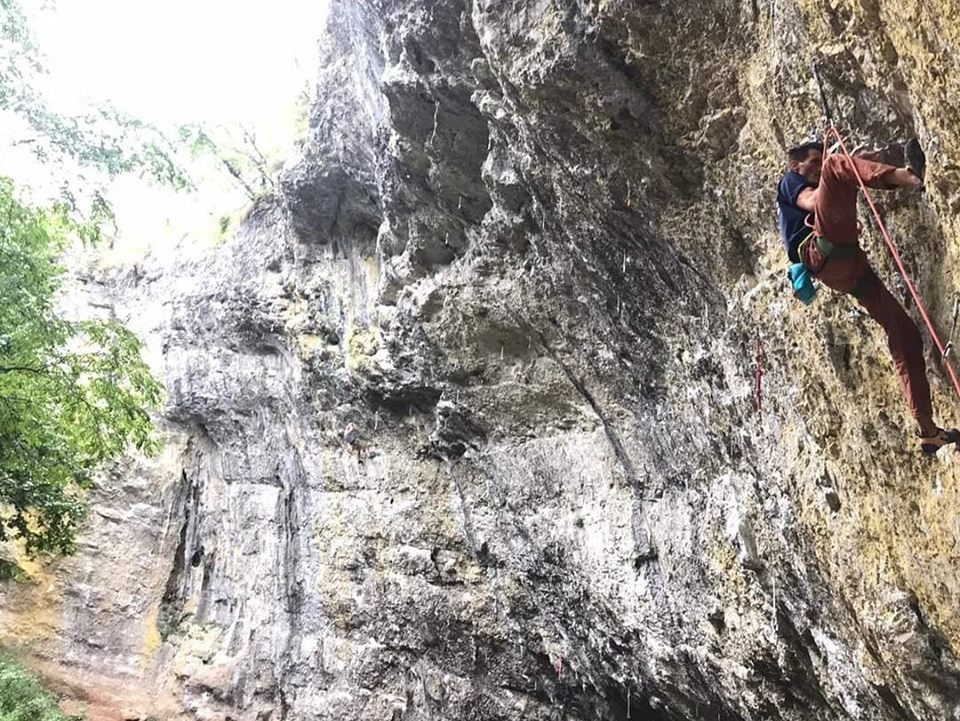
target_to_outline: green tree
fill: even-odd
[[[77,117],[56,112],[36,89],[43,67],[25,16],[16,0],[0,0],[0,112],[17,121],[25,134],[12,142],[30,147],[60,192],[52,207],[40,208],[23,197],[10,179],[0,177],[0,540],[21,539],[30,555],[45,552],[72,553],[78,525],[84,515],[84,496],[101,464],[122,454],[130,444],[148,452],[155,447],[148,410],[159,402],[160,390],[140,356],[140,342],[117,321],[67,321],[57,311],[57,298],[66,272],[58,260],[68,244],[76,239],[95,243],[113,214],[105,191],[111,177],[135,171],[179,189],[190,184],[174,159],[176,147],[155,129],[114,109],[105,107]]]
[[[56,702],[34,677],[15,661],[4,654],[0,654],[0,721],[79,721],[82,717],[68,716],[61,711]]]
[[[105,461],[123,453],[129,442],[148,452],[155,447],[147,408],[158,403],[161,392],[141,357],[139,340],[118,322],[93,320],[75,322],[62,319],[57,311],[56,299],[65,271],[57,260],[76,227],[63,206],[48,210],[31,209],[17,199],[12,182],[0,178],[0,540],[13,536],[24,540],[28,554],[50,551],[72,553],[77,525],[84,513],[83,490],[90,487],[95,470]]]
[[[278,159],[271,159],[258,141],[255,132],[241,124],[231,127],[221,126],[211,129],[201,124],[187,124],[179,127],[180,140],[189,148],[194,157],[207,155],[215,159],[252,202],[276,191],[276,175],[283,163]]]
[[[106,191],[109,181],[122,174],[134,173],[161,184],[182,190],[193,188],[192,180],[177,159],[177,144],[156,128],[106,103],[79,114],[57,112],[39,89],[39,79],[47,73],[26,16],[17,0],[0,0],[0,111],[20,132],[11,132],[8,145],[29,147],[37,161],[52,169],[49,176],[58,180],[59,202],[67,207],[87,240],[99,240],[102,228],[113,220],[113,211]]]

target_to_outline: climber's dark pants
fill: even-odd
[[[838,153],[825,158],[815,203],[816,233],[841,249],[827,257],[814,241],[806,243],[802,250],[802,260],[821,283],[837,291],[854,295],[864,309],[879,323],[886,333],[890,352],[900,378],[909,408],[923,431],[933,427],[930,391],[926,375],[921,334],[916,324],[873,271],[864,252],[858,247],[856,214],[859,185],[853,171],[854,165],[868,187],[886,189],[891,187],[883,177],[896,168],[860,157],[850,158]],[[900,164],[903,158],[901,149],[899,156]]]

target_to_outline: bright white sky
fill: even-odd
[[[51,76],[50,95],[92,101],[111,100],[114,105],[154,123],[178,122],[274,121],[289,108],[304,82],[315,78],[318,39],[323,29],[327,0],[137,0],[57,0],[53,9],[38,13],[34,27]]]
[[[312,98],[318,60],[318,42],[325,24],[328,0],[65,0],[57,0],[41,11],[39,0],[22,0],[21,6],[31,14],[31,25],[48,73],[41,86],[53,109],[66,113],[81,112],[106,102],[170,133],[179,124],[203,124],[208,127],[243,125],[254,132],[262,149],[280,157],[292,157],[297,99],[306,87]],[[221,217],[231,216],[231,229],[249,202],[224,172],[213,171],[200,179],[200,191],[188,194],[159,189],[135,178],[120,178],[110,192],[120,229],[115,249],[106,255],[109,262],[133,261],[149,252],[170,256],[217,242]],[[14,148],[25,160],[21,164],[15,151],[6,153],[0,169],[33,187],[42,187],[45,168],[31,166],[27,151]]]

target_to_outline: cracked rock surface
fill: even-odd
[[[277,197],[258,203],[233,241],[211,253],[116,271],[85,285],[144,337],[168,391],[162,456],[119,462],[104,477],[77,557],[24,566],[25,578],[1,586],[0,633],[97,720],[316,721],[624,721],[929,721],[960,718],[960,569],[960,478],[955,456],[921,460],[882,335],[853,302],[823,289],[815,306],[803,308],[789,296],[772,206],[785,149],[817,127],[820,110],[809,62],[816,57],[831,101],[854,143],[917,135],[928,150],[928,192],[885,194],[881,203],[937,324],[948,329],[960,252],[960,146],[959,3],[906,0],[802,0],[792,3],[590,0],[338,0],[332,6],[307,144],[284,173]],[[944,370],[928,353],[935,408],[944,422],[957,421]],[[905,294],[874,232],[862,241],[893,292]]]

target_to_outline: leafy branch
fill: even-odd
[[[254,201],[265,194],[273,192],[276,187],[276,181],[269,161],[260,146],[254,133],[243,125],[238,126],[241,136],[238,141],[229,129],[222,127],[212,130],[201,124],[180,126],[179,133],[180,139],[186,144],[194,157],[207,155],[215,159],[243,190],[249,200]]]
[[[72,553],[76,531],[84,515],[83,491],[91,486],[94,474],[102,463],[125,452],[129,444],[148,453],[158,448],[147,409],[159,405],[162,392],[141,357],[141,345],[136,336],[115,320],[64,321],[57,313],[55,298],[65,274],[56,259],[76,226],[62,208],[33,209],[18,201],[12,181],[0,178],[0,318],[0,472],[0,539],[21,538],[29,554],[52,551]]]
[[[107,104],[80,114],[66,114],[57,111],[37,88],[38,81],[45,71],[26,17],[17,0],[0,0],[0,112],[17,117],[31,136],[7,141],[10,147],[27,146],[38,161],[51,167],[52,173],[65,179],[61,187],[62,200],[74,216],[85,220],[81,238],[86,242],[96,242],[105,223],[113,222],[113,212],[105,191],[106,183],[120,175],[132,173],[177,190],[188,190],[194,187],[189,175],[177,160],[177,146],[159,129]],[[93,170],[102,175],[102,179],[86,177],[78,171],[84,168]]]

